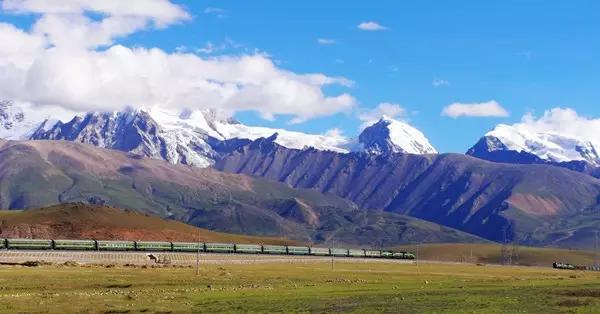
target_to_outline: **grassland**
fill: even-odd
[[[541,313],[569,312],[590,313],[600,309],[600,273],[555,270],[548,268],[487,266],[442,264],[348,263],[339,262],[333,272],[329,263],[304,264],[202,265],[200,273],[197,277],[193,268],[161,268],[78,266],[44,266],[27,268],[18,266],[0,266],[0,312],[43,312],[60,313],[69,312],[112,313],[163,312],[316,312],[320,313],[343,312],[378,312],[401,313],[429,312],[510,313],[518,312]]]
[[[444,243],[440,244],[425,244],[419,245],[419,259],[453,262],[488,263],[497,264],[501,263],[501,245],[490,243]],[[580,265],[593,265],[595,256],[593,251],[572,250],[553,248],[545,248],[520,246],[515,249],[516,251],[513,258],[515,264],[527,266],[542,266],[549,267],[552,263],[557,261]],[[415,245],[404,245],[393,248],[394,250],[416,252],[417,249]],[[509,252],[513,252],[513,246],[508,247]]]

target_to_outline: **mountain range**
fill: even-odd
[[[315,148],[320,150],[346,153],[352,151],[368,151],[372,153],[393,153],[397,152],[419,154],[437,153],[422,133],[408,124],[385,117],[367,127],[357,139],[348,139],[335,134],[317,135],[263,127],[246,126],[230,118],[222,118],[213,110],[192,110],[170,111],[156,108],[146,109],[127,109],[115,112],[92,112],[74,115],[71,119],[65,122],[52,118],[43,118],[36,122],[34,118],[28,118],[32,113],[26,112],[20,107],[10,102],[4,102],[4,107],[0,107],[0,123],[5,123],[0,137],[9,139],[56,140],[68,140],[138,154],[142,156],[165,160],[171,163],[205,167],[212,165],[219,157],[253,140],[264,137],[273,137],[277,143],[283,146],[296,149]],[[19,112],[17,116],[12,112]]]
[[[547,165],[520,165],[491,162],[461,154],[420,155],[402,154],[374,155],[362,152],[344,154],[313,149],[301,150],[285,148],[267,138],[255,141],[238,149],[217,162],[214,168],[233,173],[241,173],[285,183],[291,187],[316,190],[348,199],[363,208],[404,214],[454,228],[495,241],[511,241],[515,239],[532,244],[555,244],[576,239],[590,243],[594,235],[594,226],[600,222],[600,180],[578,172]],[[574,220],[573,217],[587,217],[587,220]]]
[[[20,142],[2,142],[1,208],[28,208],[75,201],[115,205],[178,220],[218,231],[273,236],[286,236],[304,241],[323,242],[334,236],[348,243],[373,243],[382,239],[391,244],[420,240],[431,241],[518,240],[529,244],[580,247],[592,246],[593,231],[600,226],[600,182],[597,178],[600,160],[593,142],[557,134],[527,132],[514,126],[501,125],[485,135],[465,154],[439,154],[422,132],[403,122],[384,116],[366,125],[357,138],[347,139],[334,132],[318,135],[245,125],[211,110],[128,109],[117,112],[94,112],[66,115],[56,118],[10,102],[0,104],[0,136]],[[11,167],[22,169],[22,173],[10,172]],[[235,173],[231,178],[222,172]],[[244,182],[252,187],[239,187]]]
[[[319,150],[343,153],[356,152],[366,152],[372,155],[398,153],[421,154],[437,154],[436,150],[423,133],[406,123],[384,116],[367,124],[357,138],[347,138],[333,132],[321,135],[296,132],[286,130],[244,125],[229,117],[223,117],[215,110],[167,110],[156,107],[148,109],[141,108],[110,112],[92,112],[75,114],[61,113],[45,114],[32,107],[3,100],[0,104],[0,138],[21,139],[69,140],[138,154],[142,156],[165,160],[171,163],[207,167],[211,166],[215,161],[239,147],[259,138],[274,137],[276,143],[287,148],[296,149],[314,148]],[[596,176],[600,176],[600,155],[596,144],[589,140],[548,132],[532,132],[517,125],[501,125],[483,136],[466,154],[489,161],[519,164],[546,164],[562,167]]]

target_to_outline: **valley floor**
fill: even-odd
[[[497,313],[527,312],[532,313],[576,312],[591,313],[600,309],[600,273],[576,271],[555,270],[550,268],[483,266],[459,264],[352,263],[337,261],[333,271],[330,263],[289,263],[229,264],[223,265],[203,264],[197,276],[194,267],[101,266],[66,264],[41,265],[36,267],[0,266],[0,312],[50,312],[54,313],[75,312],[105,313],[170,312],[315,312],[319,313],[342,312],[378,312],[401,313],[430,312],[454,313],[458,312]]]

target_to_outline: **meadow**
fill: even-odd
[[[96,313],[277,312],[306,312],[321,313],[344,312],[372,312],[405,313],[426,312],[449,313],[463,312],[476,313],[510,313],[517,312],[540,313],[591,313],[600,309],[600,273],[559,270],[537,267],[512,267],[466,264],[445,264],[351,263],[337,262],[333,270],[330,263],[296,263],[225,265],[201,265],[198,276],[194,267],[168,267],[156,268],[136,266],[46,265],[36,267],[0,266],[0,313],[41,312],[59,313],[72,312]]]

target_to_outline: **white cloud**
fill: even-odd
[[[172,3],[167,0],[131,0],[127,1],[117,0],[105,0],[101,1],[91,0],[4,0],[1,7],[6,11],[24,14],[30,13],[60,15],[81,14],[85,12],[95,12],[105,14],[112,16],[121,16],[140,17],[149,19],[163,27],[178,21],[189,18],[189,14],[181,7]]]
[[[211,41],[207,41],[204,47],[196,49],[196,52],[206,54],[211,54],[219,52],[223,52],[224,50],[231,49],[237,49],[242,47],[241,45],[237,43],[233,40],[229,38],[224,38],[226,39],[222,42],[217,44],[213,44]]]
[[[328,130],[323,134],[323,135],[327,137],[338,138],[345,138],[345,137],[342,130],[338,128],[333,128]]]
[[[492,100],[491,101],[480,103],[455,103],[451,104],[443,109],[442,115],[448,116],[454,118],[463,117],[461,116],[470,117],[508,117],[510,113],[497,102]]]
[[[171,54],[157,48],[133,48],[111,44],[115,36],[124,36],[137,30],[181,21],[189,14],[167,1],[150,0],[146,1],[33,1],[5,1],[2,6],[14,12],[39,14],[32,30],[26,31],[5,23],[0,23],[0,82],[0,98],[43,105],[57,105],[74,111],[117,110],[127,106],[159,106],[197,109],[214,108],[229,112],[248,110],[258,111],[264,118],[279,115],[291,115],[294,122],[300,122],[316,117],[329,115],[348,110],[355,106],[356,100],[349,94],[326,95],[323,91],[325,85],[352,86],[352,81],[342,77],[331,77],[321,73],[298,74],[281,68],[268,55],[259,53],[215,56],[209,58],[190,53],[183,46]],[[101,17],[92,20],[81,12],[101,13]],[[66,39],[72,35],[72,41],[80,43],[71,43]],[[127,27],[125,20],[134,22]],[[144,22],[137,25],[138,19]]]
[[[114,39],[128,35],[151,26],[158,28],[163,28],[190,18],[189,14],[182,8],[166,0],[134,0],[130,1],[112,0],[97,1],[89,0],[4,0],[1,7],[6,11],[18,14],[41,14],[32,27],[32,34],[46,37],[50,45],[69,49],[84,48],[93,48],[112,44]],[[103,15],[100,21],[91,18],[87,13],[97,13]]]
[[[387,30],[388,28],[377,23],[378,22],[371,21],[367,21],[369,22],[363,22],[358,25],[357,28],[364,31],[376,31]]]
[[[206,7],[204,11],[205,14],[210,14],[214,15],[219,18],[224,18],[226,15],[226,10],[216,7]]]
[[[9,24],[0,23],[0,32],[1,36],[0,45],[0,66],[5,67],[15,67],[21,69],[26,68],[30,66],[35,56],[46,47],[46,41],[41,37],[29,34]]]
[[[323,45],[332,45],[336,43],[336,40],[334,39],[322,38],[318,38],[317,41],[318,44]]]
[[[524,115],[521,122],[513,125],[517,130],[533,133],[544,133],[559,134],[565,136],[573,137],[592,142],[596,147],[600,147],[600,118],[590,118],[579,115],[574,109],[568,108],[553,108],[553,109],[545,111],[542,117],[537,118],[531,113]]]
[[[362,122],[361,129],[363,129],[368,126],[371,125],[380,119],[385,116],[386,117],[394,119],[400,119],[406,116],[406,109],[400,105],[395,103],[384,102],[379,104],[374,108],[362,112],[358,114],[358,119]]]
[[[435,79],[432,81],[432,85],[435,87],[437,87],[446,86],[450,84],[447,80],[441,79]]]

